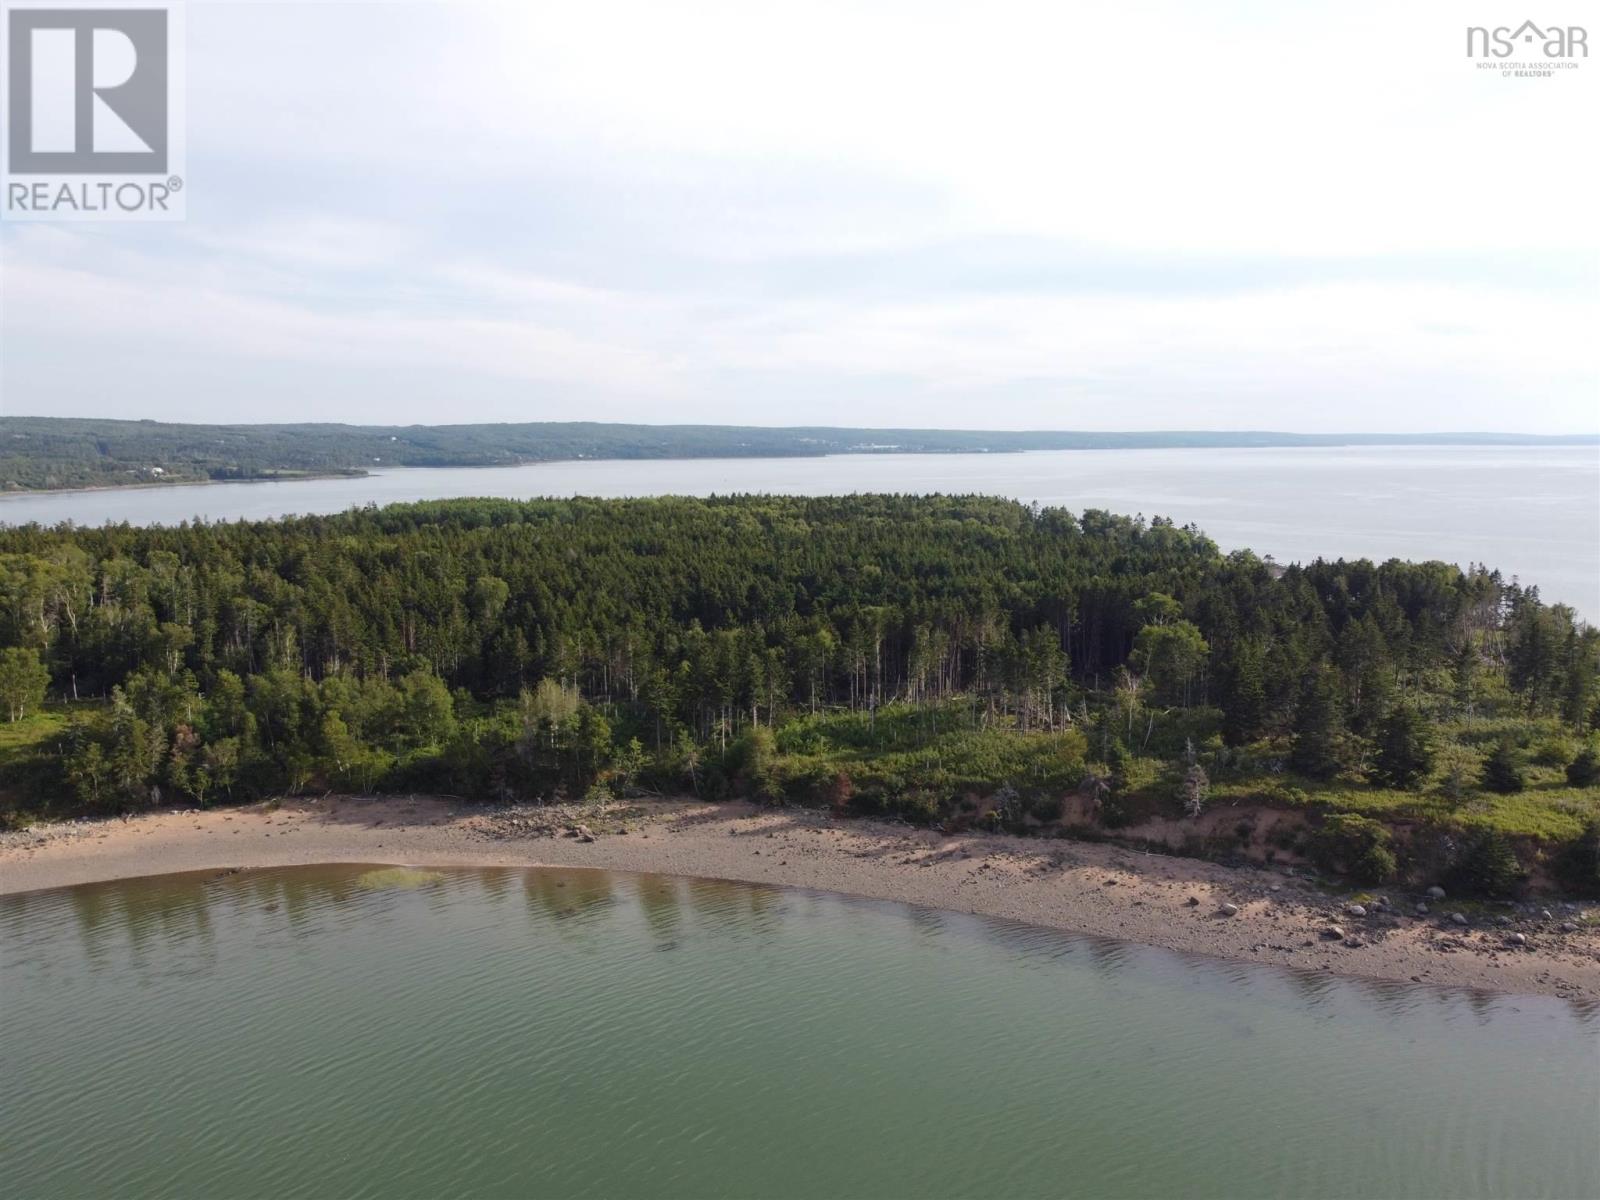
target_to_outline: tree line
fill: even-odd
[[[828,714],[849,714],[874,730],[880,715],[909,709],[928,730],[957,710],[964,728],[1077,748],[1061,780],[1134,777],[1129,762],[1165,754],[1190,806],[1202,803],[1205,773],[1255,757],[1308,781],[1359,780],[1412,789],[1437,776],[1443,730],[1462,719],[1536,719],[1582,743],[1600,720],[1600,633],[1490,570],[1433,563],[1341,561],[1277,568],[1247,552],[1224,555],[1197,530],[1090,510],[1081,514],[984,497],[744,497],[439,501],[272,522],[0,530],[0,700],[19,718],[47,694],[73,713],[41,788],[103,809],[183,796],[201,802],[317,786],[364,790],[429,787],[477,797],[545,796],[594,788],[741,786],[769,745],[800,747]],[[1475,759],[1463,787],[1513,786],[1527,747],[1512,747],[1499,767]]]

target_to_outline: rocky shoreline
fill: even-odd
[[[432,866],[573,866],[706,877],[831,891],[993,916],[1230,959],[1387,980],[1559,996],[1600,1004],[1600,907],[1565,901],[1470,903],[1440,894],[1354,893],[1301,867],[1230,866],[1091,843],[966,833],[951,836],[903,825],[834,818],[816,811],[672,801],[483,809],[432,797],[382,798],[327,797],[238,808],[160,812],[121,820],[64,823],[0,835],[0,894],[202,868],[261,868],[329,862],[364,862]]]

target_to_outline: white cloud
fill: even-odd
[[[45,339],[66,329],[93,329],[111,342],[105,349],[115,356],[120,344],[137,344],[139,352],[178,360],[189,348],[236,358],[242,374],[255,368],[254,359],[303,364],[309,369],[328,365],[397,368],[433,368],[535,382],[574,383],[624,390],[660,391],[672,375],[672,364],[663,356],[629,344],[594,340],[565,328],[479,311],[425,312],[401,303],[348,306],[339,311],[292,298],[217,285],[205,264],[179,274],[155,261],[115,278],[99,270],[15,262],[7,266],[7,289],[28,297],[27,307],[7,315],[7,339]],[[286,398],[273,416],[295,411],[304,419],[337,417],[315,391]]]
[[[453,419],[506,414],[506,384],[539,385],[521,416],[882,423],[998,426],[1595,429],[1597,165],[1581,147],[1597,84],[1589,65],[1556,80],[1508,81],[1474,70],[1463,54],[1465,24],[1503,18],[1479,4],[1256,6],[773,2],[648,4],[593,0],[584,4],[190,6],[190,222],[175,226],[6,227],[0,234],[0,385],[7,410],[109,411],[106,396],[136,395],[141,416],[193,410],[193,395],[160,400],[162,363],[181,389],[190,359],[289,388],[280,398],[242,387],[240,417],[390,419],[396,370],[448,389]],[[342,380],[336,405],[318,387],[333,366]]]

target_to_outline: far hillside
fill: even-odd
[[[592,422],[553,422],[424,426],[366,426],[341,424],[207,425],[49,417],[0,417],[0,490],[36,490],[358,474],[389,467],[501,466],[583,458],[652,459],[712,457],[799,457],[849,453],[974,453],[1036,450],[1430,444],[1492,444],[1543,445],[1600,444],[1600,438],[1477,433],[1316,435],[1269,432],[1183,432],[992,431],[616,424]]]

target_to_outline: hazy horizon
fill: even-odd
[[[1504,80],[1463,55],[1465,27],[1497,18],[1472,4],[1235,6],[1202,9],[1168,0],[1123,10],[1008,0],[985,7],[899,1],[743,4],[226,4],[187,5],[187,220],[164,224],[11,222],[0,227],[0,412],[217,422],[484,423],[550,420],[924,429],[1371,432],[1505,428],[1552,435],[1594,430],[1600,381],[1599,165],[1581,151],[1598,88],[1592,63],[1550,79]]]
[[[752,420],[706,422],[676,421],[633,421],[599,418],[584,418],[459,421],[351,421],[332,417],[321,419],[188,420],[172,421],[151,417],[106,414],[0,411],[0,417],[137,422],[202,426],[294,426],[317,425],[381,428],[437,428],[520,424],[607,425],[669,428],[673,427],[754,428],[778,430],[809,429],[872,432],[946,432],[1056,435],[1078,433],[1102,435],[1239,435],[1322,438],[1415,438],[1420,437],[1578,439],[1600,439],[1600,426],[1551,434],[1522,429],[1467,429],[1459,428],[1375,430],[1371,429],[1310,430],[1287,427],[1201,426],[1178,427],[1094,426],[1032,426],[932,424],[890,426],[855,424],[823,424]]]

